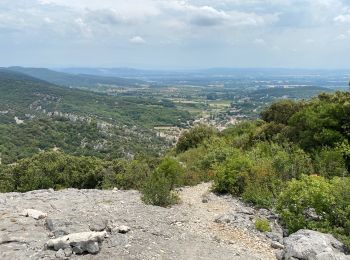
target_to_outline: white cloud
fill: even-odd
[[[341,41],[345,40],[350,39],[350,33],[348,32],[346,33],[338,34],[340,35],[336,36],[335,39],[337,41]]]
[[[255,44],[260,45],[265,45],[266,43],[266,41],[264,39],[260,38],[256,38],[254,41]]]
[[[192,16],[190,20],[192,24],[199,26],[213,26],[218,25],[230,19],[229,15],[223,11],[219,11],[209,6],[201,6],[203,7],[196,8],[192,8]]]
[[[140,36],[135,36],[129,39],[130,44],[131,43],[136,44],[143,44],[147,42]]]
[[[93,36],[93,33],[91,27],[87,24],[85,22],[82,18],[78,18],[76,19],[75,20],[75,24],[80,31],[82,35],[83,36],[89,38]]]
[[[97,10],[88,10],[87,14],[86,15],[87,20],[91,22],[95,22],[103,24],[113,25],[118,24],[125,22],[126,22],[126,19],[121,13],[114,9],[99,9]]]
[[[345,14],[347,15],[340,15],[335,17],[334,20],[335,22],[344,23],[349,23],[350,21],[350,14]]]

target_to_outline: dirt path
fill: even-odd
[[[238,255],[250,255],[254,258],[261,259],[276,259],[274,250],[271,247],[269,242],[261,236],[257,236],[248,231],[250,230],[214,222],[218,216],[235,211],[234,205],[227,202],[227,201],[220,197],[210,193],[211,183],[204,183],[193,187],[187,187],[182,189],[179,194],[182,202],[179,207],[180,210],[188,211],[190,218],[186,228],[192,232],[205,236],[209,236],[213,237],[218,241],[225,246],[234,248]],[[207,203],[202,202],[203,198],[208,199]]]

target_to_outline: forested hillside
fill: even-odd
[[[57,148],[72,154],[84,155],[92,155],[104,158],[126,157],[141,153],[159,154],[168,146],[166,141],[158,138],[152,130],[154,125],[165,124],[175,125],[190,119],[190,115],[186,112],[177,110],[173,108],[168,108],[168,104],[156,101],[149,98],[115,97],[56,86],[41,80],[22,74],[6,70],[0,70],[0,152],[3,163],[11,163],[17,160],[48,149]]]

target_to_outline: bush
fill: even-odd
[[[184,177],[184,171],[182,167],[178,161],[169,157],[165,157],[161,162],[154,172],[148,177],[142,190],[142,199],[145,203],[165,207],[171,205],[177,202],[178,198],[173,189],[177,186],[183,183]]]
[[[285,181],[290,180],[294,178],[300,178],[302,174],[309,174],[313,173],[312,161],[310,157],[301,149],[297,146],[292,144],[286,143],[282,144],[278,144],[271,142],[260,142],[255,145],[249,152],[249,156],[254,162],[258,162],[259,160],[266,161],[270,161],[272,165],[273,170],[276,174],[277,177]]]
[[[332,193],[335,197],[336,205],[333,209],[332,214],[331,220],[332,226],[332,233],[336,235],[340,239],[347,245],[348,249],[350,249],[350,178],[335,178],[330,181],[332,188]]]
[[[191,148],[193,148],[197,147],[206,140],[213,136],[215,132],[215,128],[205,125],[198,125],[188,131],[184,132],[180,137],[177,143],[176,148],[176,152],[179,153],[186,151]]]
[[[327,180],[319,176],[313,175],[311,176],[305,176],[300,179],[302,180],[293,180],[289,182],[285,190],[279,196],[277,208],[280,213],[283,220],[290,232],[295,232],[300,229],[304,228],[327,227],[329,224],[329,214],[333,209],[336,203],[331,184]],[[315,213],[323,220],[315,219],[309,219],[307,213],[310,209],[315,211]]]
[[[229,157],[224,163],[218,164],[215,170],[214,185],[214,190],[219,193],[229,193],[233,195],[240,196],[244,192],[245,186],[245,181],[246,177],[250,174],[250,171],[252,167],[253,162],[247,157],[238,150],[236,150],[234,154]]]
[[[150,174],[150,169],[147,163],[142,161],[134,160],[130,161],[122,160],[115,160],[110,162],[106,168],[103,172],[103,177],[102,188],[107,189],[111,188],[116,187],[120,189],[140,189],[143,185],[146,179]]]
[[[18,191],[23,192],[40,189],[46,189],[51,188],[58,189],[72,187],[72,188],[87,189],[100,187],[103,178],[102,174],[104,165],[102,160],[91,157],[80,157],[72,156],[57,152],[45,152],[34,156],[31,158],[20,160],[16,165],[9,167],[6,175],[8,179],[12,179],[13,181],[12,191]]]
[[[333,149],[328,147],[324,147],[320,152],[316,154],[314,162],[316,172],[320,174],[322,176],[328,178],[338,176],[340,177],[348,175],[348,171],[347,171],[345,159],[341,150],[339,149]]]
[[[236,196],[241,196],[246,201],[257,205],[261,207],[269,207],[273,206],[277,197],[285,185],[285,182],[294,178],[299,178],[303,174],[311,174],[313,170],[310,157],[298,147],[289,144],[279,145],[274,143],[264,142],[260,142],[247,151],[235,149],[231,150],[229,157],[222,163],[218,163],[215,169],[214,186],[215,191],[222,193],[229,193]]]
[[[260,207],[267,208],[273,206],[278,195],[283,186],[281,181],[275,173],[270,160],[266,159],[264,160],[260,159],[259,161],[256,161],[254,166],[250,169],[250,174],[246,176],[245,181],[245,186],[242,195],[243,200],[254,204]]]
[[[287,187],[281,194],[278,200],[277,208],[281,215],[283,221],[291,233],[304,228],[312,229],[327,233],[331,233],[341,240],[350,248],[350,178],[336,178],[329,180],[322,177],[313,175],[314,176],[305,176],[300,180],[294,180],[289,183]]]
[[[274,122],[278,124],[287,124],[292,115],[299,111],[303,108],[304,104],[301,102],[297,102],[290,100],[283,100],[276,102],[271,105],[264,110],[261,114],[261,117],[264,121],[269,122]]]
[[[231,145],[236,148],[247,149],[251,147],[253,145],[254,137],[259,126],[264,123],[264,122],[260,120],[255,120],[257,121],[246,121],[232,127],[230,127],[224,130],[221,134],[227,141]]]
[[[271,228],[268,220],[261,218],[260,218],[255,221],[255,226],[258,231],[263,232],[271,232]]]
[[[184,170],[183,168],[177,160],[169,157],[165,157],[160,163],[156,170],[156,171],[159,176],[163,176],[168,180],[170,187],[170,189],[174,189],[175,187],[179,186],[183,183],[184,177]]]
[[[15,187],[15,181],[12,175],[11,173],[10,175],[10,166],[7,167],[0,165],[0,193],[10,192],[14,191]]]
[[[204,167],[202,167],[202,159],[205,155],[207,152],[206,148],[202,146],[199,147],[190,149],[183,153],[179,154],[178,158],[181,163],[185,166],[184,169],[185,173],[184,174],[183,184],[186,185],[191,185],[189,186],[195,185],[204,181],[208,181],[210,178],[208,173],[210,168]]]
[[[177,195],[172,191],[171,186],[171,182],[164,175],[157,172],[153,172],[146,182],[142,190],[142,199],[146,204],[150,204],[163,207],[166,207],[176,203],[178,199]]]

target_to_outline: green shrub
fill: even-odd
[[[280,213],[283,220],[291,233],[303,228],[308,228],[325,227],[329,226],[329,214],[333,209],[336,204],[335,197],[332,191],[332,185],[327,180],[322,177],[313,175],[314,176],[305,176],[300,179],[302,180],[293,180],[289,182],[285,190],[279,196],[277,208]],[[309,219],[305,212],[310,209],[313,209],[317,215],[319,215],[322,221]]]
[[[350,244],[350,178],[342,178],[338,177],[331,180],[328,180],[322,177],[313,175],[314,176],[305,176],[300,180],[294,180],[288,183],[287,187],[281,194],[278,200],[277,208],[285,225],[286,225],[290,232],[294,232],[300,229],[306,228],[332,234],[343,241],[349,248]],[[313,216],[306,212],[311,210],[314,211]]]
[[[142,161],[134,160],[130,161],[122,160],[115,160],[110,162],[106,168],[103,172],[103,177],[102,188],[107,189],[111,188],[116,187],[120,189],[140,189],[151,171],[147,163]]]
[[[346,162],[343,153],[340,149],[337,149],[326,147],[316,154],[314,162],[316,172],[320,174],[322,176],[328,178],[338,176],[340,177],[348,175],[348,172],[346,166]]]
[[[191,148],[194,148],[199,146],[204,141],[208,139],[215,134],[215,129],[212,127],[205,125],[198,125],[188,131],[184,132],[180,137],[176,146],[176,152],[178,153],[186,151]]]
[[[165,157],[160,163],[156,169],[147,179],[142,190],[142,199],[145,203],[165,207],[171,205],[177,202],[178,198],[176,194],[173,189],[177,186],[183,183],[184,179],[184,170],[178,161],[174,159],[169,157]]]
[[[0,193],[10,192],[14,191],[15,187],[15,181],[12,174],[10,174],[10,166],[7,167],[0,165]]]
[[[222,163],[218,162],[215,169],[214,186],[215,191],[222,193],[229,193],[236,196],[241,196],[246,201],[257,205],[261,207],[270,207],[274,205],[276,199],[285,186],[285,182],[293,178],[299,178],[303,174],[310,174],[313,170],[310,157],[298,147],[288,144],[279,145],[274,143],[266,142],[260,142],[248,150],[232,150],[228,158]]]
[[[146,181],[144,186],[142,190],[142,199],[146,204],[150,204],[163,207],[166,207],[176,203],[178,201],[178,197],[171,188],[171,184],[170,180],[163,175],[157,172],[153,172],[150,176]]]
[[[255,162],[255,165],[251,169],[249,175],[246,176],[245,181],[245,186],[242,195],[243,200],[254,204],[260,207],[268,208],[272,206],[275,202],[276,198],[283,186],[281,181],[278,177],[274,172],[271,162],[267,159],[265,160],[259,159],[261,160]]]
[[[180,163],[175,159],[169,157],[165,157],[160,163],[157,168],[156,171],[157,172],[159,176],[163,176],[168,180],[170,187],[170,189],[174,189],[174,188],[183,184],[184,178],[184,170]]]
[[[289,143],[278,144],[271,142],[259,142],[249,151],[249,155],[251,159],[255,162],[266,161],[270,161],[272,166],[272,170],[277,175],[275,176],[285,181],[290,180],[294,178],[300,178],[302,174],[310,174],[314,172],[312,165],[312,161],[309,155],[297,146]]]
[[[214,185],[214,190],[219,193],[229,193],[233,195],[240,196],[244,192],[246,175],[247,177],[250,173],[250,170],[253,164],[253,163],[248,157],[243,154],[238,150],[236,150],[235,153],[225,160],[222,164],[218,164],[215,170]]]
[[[304,105],[302,102],[298,102],[291,100],[283,100],[276,102],[271,105],[264,110],[261,114],[261,117],[264,121],[269,122],[274,122],[278,124],[287,124],[289,120],[294,114],[302,109]]]
[[[332,186],[332,193],[335,198],[336,204],[332,212],[330,221],[332,225],[332,233],[336,235],[340,239],[347,245],[348,249],[350,249],[350,178],[338,178],[338,177],[331,180],[330,182]]]
[[[7,173],[9,178],[13,178],[13,191],[18,191],[23,192],[40,189],[45,189],[52,188],[56,189],[67,188],[69,187],[83,189],[96,188],[100,187],[103,177],[104,164],[102,160],[91,157],[80,157],[72,156],[57,152],[45,152],[26,159],[21,160],[15,165],[9,168]]]
[[[253,145],[254,141],[254,137],[258,128],[263,122],[264,121],[258,120],[254,121],[245,121],[239,124],[232,127],[230,127],[224,130],[221,134],[222,137],[226,139],[227,143],[236,148],[247,149]]]
[[[260,231],[261,232],[271,232],[271,228],[268,220],[267,220],[263,218],[258,218],[260,219],[256,219],[255,224],[256,229]]]

